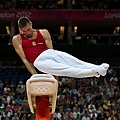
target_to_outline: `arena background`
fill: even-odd
[[[12,45],[12,37],[20,32],[17,25],[17,21],[20,17],[25,16],[29,17],[33,23],[33,28],[38,29],[48,29],[52,37],[54,49],[55,49],[67,52],[76,57],[82,60],[87,61],[92,63],[101,64],[102,62],[106,62],[110,64],[110,68],[116,70],[118,79],[120,79],[119,75],[120,75],[119,69],[120,67],[120,9],[119,4],[120,6],[120,0],[1,0],[0,3],[0,79],[3,83],[4,88],[7,82],[10,86],[11,82],[12,82],[17,86],[21,80],[25,86],[26,81],[31,75],[26,69],[23,63],[20,58],[16,53]],[[98,85],[104,84],[102,80],[107,78],[101,78],[101,83]],[[3,93],[3,89],[1,89],[1,100]],[[119,80],[116,88],[120,87]],[[64,88],[61,85],[61,93]],[[119,90],[116,90],[119,95]],[[113,100],[113,97],[108,100]],[[32,120],[34,119],[34,115],[31,119]],[[58,94],[59,96],[60,92],[59,90]],[[72,83],[74,80],[71,79]],[[17,72],[17,76],[15,76]],[[59,107],[56,108],[59,109]]]

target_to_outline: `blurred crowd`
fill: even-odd
[[[57,100],[57,104],[56,111],[52,116],[52,119],[55,120],[120,120],[120,83],[119,70],[117,69],[109,69],[107,74],[105,77],[95,78],[75,79],[75,78],[62,77],[60,78],[61,84],[59,88]]]
[[[98,9],[102,10],[105,9],[120,9],[119,6],[120,1],[118,0],[103,0],[105,1],[99,0],[95,0],[97,1],[91,0],[1,0],[0,5],[0,9],[81,9],[85,10]]]
[[[11,81],[10,85],[8,82],[4,83],[1,80],[0,83],[0,120],[29,120],[29,119],[31,115],[28,104],[26,93],[25,86],[21,80],[18,85],[13,84]]]
[[[0,120],[29,120],[31,116],[31,113],[28,104],[26,90],[26,82],[25,73],[27,76],[27,73],[21,68],[12,68],[4,67],[0,69]]]
[[[120,120],[120,69],[116,67],[117,68],[111,68],[109,69],[107,74],[105,77],[95,78],[96,77],[90,78],[80,78],[80,79],[65,77],[59,77],[60,83],[58,90],[58,92],[56,104],[56,108],[55,113],[51,115],[51,120]],[[26,88],[26,81],[25,76],[23,82],[22,79],[17,81],[17,82],[10,81],[6,81],[5,78],[9,74],[6,67],[4,70],[1,70],[0,75],[1,77],[3,72],[7,71],[3,79],[0,80],[0,120],[31,120],[32,115],[29,108],[27,99]],[[11,77],[11,78],[15,76],[12,72]],[[20,73],[19,72],[19,76],[15,79],[20,78]],[[21,72],[23,70],[18,70]],[[16,71],[16,69],[13,70]]]

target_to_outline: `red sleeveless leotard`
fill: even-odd
[[[37,34],[37,37],[35,39],[31,40],[30,40],[23,36],[25,35],[21,34],[20,35],[22,39],[22,46],[25,54],[28,60],[32,63],[34,63],[35,59],[44,51],[48,49],[45,43],[45,41],[41,34],[39,30],[36,30]]]

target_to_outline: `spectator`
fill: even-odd
[[[10,88],[8,84],[6,84],[6,86],[4,88],[4,92],[6,93],[10,91]]]
[[[58,112],[55,111],[52,116],[53,120],[57,120],[58,116]]]
[[[28,101],[25,99],[22,100],[21,109],[25,109],[25,110],[29,109]],[[24,96],[24,98],[25,98],[25,97]]]
[[[17,87],[14,94],[15,98],[16,99],[18,95],[21,96],[20,88],[18,87]]]
[[[14,111],[18,111],[22,108],[21,107],[20,105],[15,103],[15,101],[13,101],[13,109]]]
[[[7,103],[4,97],[2,97],[1,100],[1,106],[4,110],[6,108],[7,104]]]
[[[92,101],[91,101],[89,105],[88,104],[88,109],[91,114],[93,111],[96,111],[96,108]]]
[[[19,83],[17,87],[20,88],[20,92],[23,93],[25,90],[25,84],[24,86],[23,81],[19,81]]]
[[[105,100],[104,99],[103,107],[104,111],[108,111],[110,108],[110,106],[109,101]]]
[[[61,91],[57,96],[57,99],[58,101],[63,100],[64,102],[64,96]]]
[[[80,119],[80,113],[78,109],[79,108],[76,108],[73,113],[73,116],[74,120]]]
[[[97,114],[96,110],[93,109],[91,113],[90,112],[90,116],[91,120],[97,120],[97,118],[98,114]]]
[[[76,102],[76,104],[74,104],[73,111],[74,112],[77,110],[79,113],[81,111],[79,106]]]
[[[58,116],[58,120],[64,120],[65,119],[65,115],[63,109],[63,107],[60,107],[59,109]]]
[[[107,119],[106,111],[105,113],[102,107],[101,108],[100,106],[99,111],[96,112],[98,113],[97,118],[99,120],[103,120]],[[108,114],[108,116],[109,116],[109,115]]]
[[[22,100],[20,96],[21,95],[17,95],[17,98],[15,99],[15,103],[21,105],[22,104]]]
[[[73,114],[70,108],[68,108],[66,113],[65,116],[66,120],[70,120],[72,118],[73,120]]]
[[[13,115],[12,120],[19,120],[18,114],[16,113],[14,113],[14,117]]]
[[[114,115],[112,115],[107,119],[110,120],[116,120]]]
[[[90,120],[90,118],[88,114],[86,113],[82,118],[82,120]]]
[[[0,108],[0,113],[2,117],[2,113],[4,113],[4,109],[1,105]]]
[[[5,109],[5,110],[3,114],[4,119],[7,120],[8,118],[8,120],[12,118],[13,114],[13,110],[11,108],[9,104]]]
[[[8,104],[10,104],[10,102],[14,100],[14,98],[12,94],[12,92],[8,92],[7,101]]]
[[[114,87],[116,87],[118,80],[117,75],[116,77],[116,73],[114,73],[112,77],[111,76],[110,81]]]

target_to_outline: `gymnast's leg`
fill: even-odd
[[[35,60],[34,65],[37,69],[45,73],[47,73],[58,76],[65,76],[78,78],[93,77],[95,76],[98,77],[101,75],[104,76],[106,75],[106,72],[109,66],[110,65],[106,64],[97,65],[85,62],[78,59],[71,55],[67,54],[67,53],[55,50],[50,49],[44,52]]]

